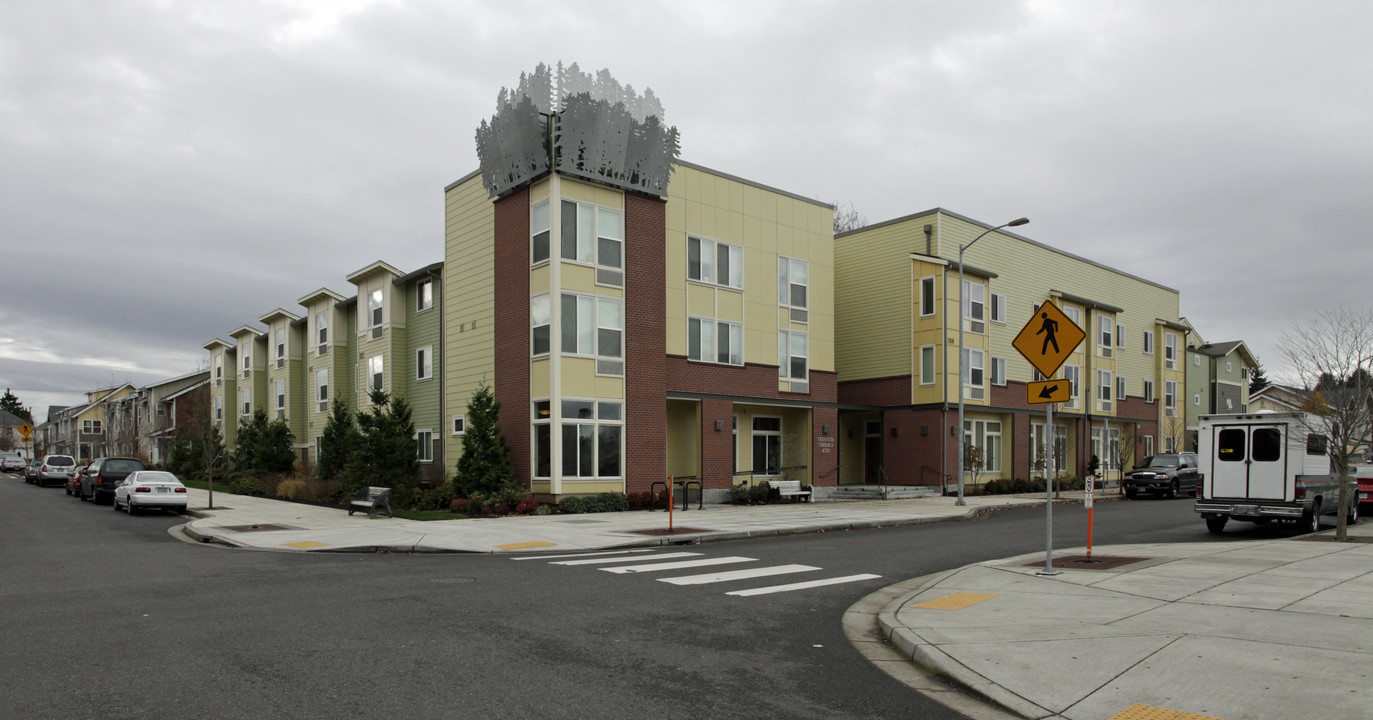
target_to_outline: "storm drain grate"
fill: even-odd
[[[1094,556],[1089,563],[1087,555],[1072,555],[1054,559],[1054,567],[1062,569],[1098,570],[1111,570],[1122,566],[1151,560],[1151,558],[1116,556]],[[1045,567],[1045,560],[1040,560],[1035,562],[1025,563],[1024,567]]]
[[[297,529],[292,527],[273,524],[267,524],[262,524],[245,525],[231,526],[223,526],[223,529],[235,532],[249,532],[276,531]]]

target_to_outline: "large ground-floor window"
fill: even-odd
[[[985,472],[999,473],[1001,469],[1001,445],[1002,425],[1001,421],[983,420],[964,420],[964,435],[965,447],[974,449],[973,452],[980,456],[981,464],[978,469]]]
[[[561,476],[567,478],[595,478],[614,479],[623,477],[623,447],[624,443],[623,402],[617,401],[581,400],[567,399],[562,401],[560,426],[561,454],[559,461]],[[543,400],[534,402],[534,476],[538,478],[550,478],[553,463],[552,442],[551,401]]]
[[[782,466],[782,417],[754,416],[752,432],[753,458],[753,472],[758,475],[778,475]]]

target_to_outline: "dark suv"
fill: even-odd
[[[146,469],[142,462],[136,458],[122,457],[96,458],[84,469],[77,494],[80,499],[90,499],[99,504],[106,499],[113,501],[115,489],[130,473]]]
[[[1158,454],[1147,457],[1125,476],[1123,482],[1126,498],[1133,499],[1142,494],[1163,495],[1170,498],[1176,497],[1184,491],[1195,497],[1198,493],[1202,483],[1202,476],[1199,471],[1196,453],[1185,452]]]

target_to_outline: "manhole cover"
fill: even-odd
[[[232,526],[223,526],[223,529],[235,532],[249,532],[272,531],[289,530],[294,528],[280,525],[263,523],[263,524],[244,525]]]
[[[445,577],[443,578],[436,578],[432,579],[432,582],[440,584],[458,584],[472,582],[476,579],[472,577]]]
[[[1055,568],[1064,569],[1097,570],[1110,570],[1125,565],[1146,561],[1151,558],[1112,556],[1094,556],[1089,563],[1086,555],[1071,555],[1053,559]],[[1025,563],[1025,567],[1045,567],[1045,560],[1040,560],[1035,562]]]

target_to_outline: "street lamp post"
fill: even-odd
[[[965,505],[964,492],[964,460],[966,452],[964,424],[964,409],[965,381],[967,353],[964,344],[964,325],[963,308],[966,300],[964,286],[964,252],[983,237],[1001,228],[1021,226],[1028,223],[1030,219],[1022,217],[985,231],[965,245],[960,245],[958,254],[959,280],[958,344],[959,354],[958,415],[957,433],[958,441],[957,465],[958,481],[957,505],[961,506]]]

